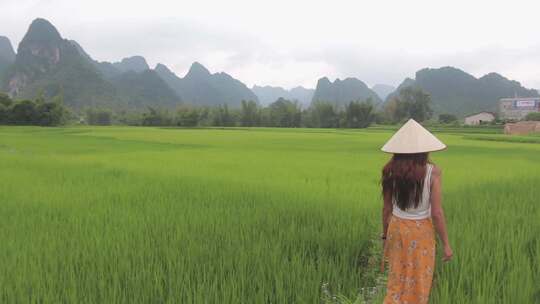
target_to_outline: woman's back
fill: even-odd
[[[431,184],[431,177],[433,169],[433,165],[427,162],[426,167],[426,172],[424,180],[423,189],[420,201],[417,207],[413,207],[403,210],[398,206],[394,197],[393,200],[393,207],[392,214],[400,218],[413,220],[417,220],[429,218],[431,215],[430,192]]]
[[[444,246],[444,253],[443,260],[447,261],[451,259],[453,255],[448,239],[444,215],[441,204],[441,170],[429,162],[428,153],[442,150],[447,147],[427,130],[411,119],[398,130],[382,148],[384,152],[393,153],[392,157],[383,168],[381,181],[384,204],[382,218],[384,247],[383,272],[385,259],[388,263],[389,267],[386,296],[383,303],[408,303],[427,304],[432,284],[435,262],[435,229],[439,235]]]

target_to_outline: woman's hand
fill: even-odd
[[[446,262],[450,261],[453,257],[453,252],[450,246],[448,245],[447,244],[444,248],[444,252],[443,261]]]
[[[383,273],[385,272],[385,268],[386,250],[386,236],[385,234],[381,234],[382,248],[382,252],[381,263],[380,267],[381,273]]]

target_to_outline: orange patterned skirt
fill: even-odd
[[[401,304],[408,303],[428,303],[433,276],[435,260],[435,235],[431,219],[415,220],[402,219],[396,216],[392,216],[389,224],[384,252],[384,257],[389,265],[389,270],[387,288],[387,293],[383,303],[397,303]]]

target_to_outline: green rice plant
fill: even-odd
[[[536,144],[540,143],[540,135],[534,134],[529,135],[515,136],[517,135],[467,135],[462,138],[466,139],[473,140],[496,141],[503,142],[526,143],[532,143]]]
[[[251,128],[235,129],[168,129],[133,127],[72,127],[66,128],[0,127],[0,303],[320,303],[323,298],[322,284],[327,282],[332,294],[343,299],[366,300],[361,288],[380,286],[374,263],[380,256],[380,248],[372,239],[380,233],[381,202],[379,184],[380,170],[389,157],[378,150],[393,133],[388,130],[347,130]],[[540,146],[524,143],[465,140],[462,133],[437,133],[450,148],[431,157],[443,170],[444,204],[456,259],[448,264],[438,263],[432,303],[536,303],[539,297],[540,234],[539,219]],[[377,303],[385,292],[379,290],[372,302]]]

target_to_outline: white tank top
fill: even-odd
[[[421,196],[421,200],[418,207],[405,210],[400,209],[397,205],[395,200],[393,197],[393,215],[403,219],[416,220],[425,219],[431,217],[430,189],[431,183],[431,176],[433,168],[433,164],[426,164],[426,173],[424,181],[423,191]]]

